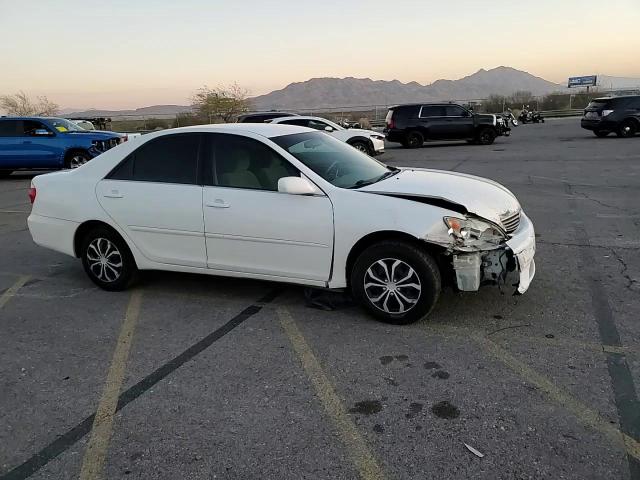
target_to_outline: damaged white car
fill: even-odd
[[[29,193],[33,206],[27,223],[35,243],[80,258],[90,279],[105,290],[121,290],[131,284],[137,270],[166,270],[277,281],[333,289],[350,289],[357,300],[376,318],[394,324],[408,324],[428,315],[437,301],[443,284],[449,283],[464,291],[474,291],[486,283],[514,287],[520,294],[526,291],[534,275],[535,234],[532,224],[511,192],[493,181],[458,173],[421,169],[388,167],[327,134],[302,127],[264,124],[237,124],[189,127],[148,134],[136,142],[126,142],[77,169],[34,177]]]

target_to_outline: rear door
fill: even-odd
[[[278,178],[302,175],[295,166],[269,146],[253,138],[239,135],[208,134],[211,156],[205,162],[205,185],[203,195],[206,244],[209,269],[240,272],[290,279],[310,280],[325,283],[330,275],[333,247],[333,211],[331,201],[323,194],[306,196],[278,193]]]
[[[16,120],[10,120],[2,119],[0,122],[0,168],[18,168],[19,149],[21,148],[21,143],[22,121]]]
[[[442,139],[447,138],[447,133],[446,114],[444,106],[432,105],[426,105],[421,107],[419,114],[419,122],[425,139]]]
[[[155,263],[206,268],[206,259],[202,205],[202,189],[199,172],[199,163],[203,147],[203,135],[199,133],[179,133],[160,136],[145,143],[131,154],[98,184],[96,191],[99,202],[110,216],[126,233],[143,255]]]

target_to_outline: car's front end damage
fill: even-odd
[[[525,213],[520,210],[517,214],[517,227],[509,234],[506,226],[494,224],[483,219],[467,216],[463,218],[445,216],[444,220],[451,242],[446,246],[446,255],[450,256],[457,287],[463,291],[477,291],[481,285],[491,284],[501,286],[516,286],[515,293],[523,294],[527,290],[535,274],[535,233],[533,225]],[[511,219],[516,218],[512,213]]]
[[[368,192],[423,204],[428,208],[416,217],[406,220],[412,224],[405,230],[410,232],[413,227],[425,229],[424,219],[429,218],[426,229],[417,237],[429,244],[437,247],[443,258],[440,266],[451,269],[454,284],[462,291],[476,291],[483,285],[490,284],[507,287],[515,286],[515,293],[524,293],[528,288],[535,273],[535,231],[532,223],[523,211],[516,197],[505,187],[491,180],[461,173],[415,168],[405,168],[392,178],[363,189]]]

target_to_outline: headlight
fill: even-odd
[[[604,117],[614,112],[614,110],[609,109],[607,110],[602,110],[602,117]]]
[[[503,232],[494,225],[488,222],[472,218],[468,218],[444,217],[443,219],[448,228],[448,234],[455,238],[457,242],[467,246],[471,246],[478,243],[487,243],[497,245],[504,241],[506,238]]]

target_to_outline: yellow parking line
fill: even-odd
[[[113,428],[113,419],[116,409],[134,333],[139,315],[142,293],[135,290],[131,295],[124,320],[122,325],[101,399],[95,415],[90,438],[84,457],[79,480],[96,480],[102,478],[102,472]]]
[[[0,296],[0,309],[5,305],[30,278],[30,275],[21,275],[15,283]]]
[[[489,339],[472,333],[469,337],[475,341],[482,348],[507,366],[514,372],[530,384],[534,385],[548,397],[570,412],[582,423],[605,435],[616,445],[623,444],[628,454],[640,460],[640,443],[622,432],[600,416],[598,413],[576,399],[563,389],[557,386],[550,380],[516,358],[507,351]]]
[[[325,410],[333,422],[362,480],[381,480],[385,478],[384,474],[370,450],[366,442],[348,416],[342,403],[330,381],[289,312],[286,308],[278,308],[278,314],[282,327],[290,341]]]

